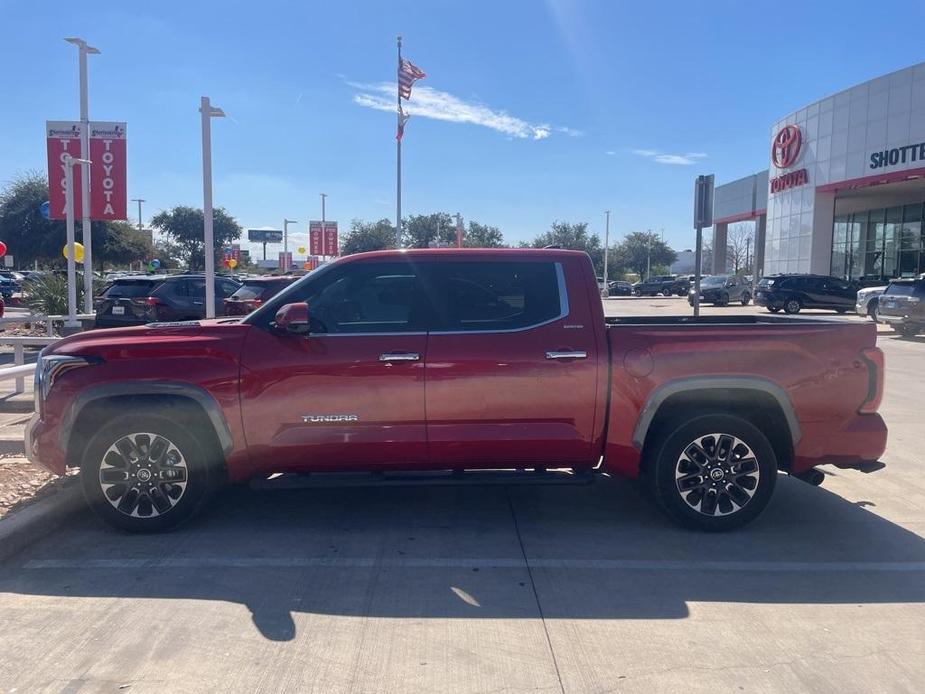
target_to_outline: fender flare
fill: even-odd
[[[149,382],[134,382],[106,383],[88,387],[77,395],[61,422],[60,439],[62,450],[66,450],[74,424],[85,407],[98,400],[116,397],[157,395],[184,398],[194,401],[202,408],[212,425],[223,453],[227,456],[233,448],[233,440],[222,409],[213,396],[201,387],[185,382],[163,381],[151,381]]]
[[[759,377],[738,376],[734,377],[717,376],[719,377],[695,377],[678,379],[661,385],[650,394],[637,420],[632,439],[632,443],[638,450],[642,450],[648,431],[661,405],[668,399],[676,394],[708,390],[726,389],[758,391],[772,397],[780,407],[790,431],[792,442],[795,447],[801,438],[800,426],[792,402],[784,389],[772,381]]]

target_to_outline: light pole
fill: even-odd
[[[284,233],[284,251],[283,255],[284,261],[284,272],[289,272],[290,268],[288,249],[288,225],[297,223],[297,220],[283,219]]]
[[[93,308],[92,284],[93,278],[92,253],[92,239],[90,214],[89,177],[89,168],[86,164],[81,169],[81,204],[82,236],[84,248],[84,273],[85,309],[86,313],[91,313]],[[85,40],[77,37],[67,37],[65,41],[79,48],[79,87],[81,134],[81,159],[87,161],[89,156],[88,78],[87,73],[87,54],[101,54],[98,49],[87,44]]]
[[[326,200],[327,194],[323,193],[320,193],[321,203],[321,219],[322,223],[321,228],[321,243],[322,257],[326,257],[325,251],[327,247],[326,215]]]
[[[601,293],[606,297],[609,296],[608,273],[609,234],[610,217],[611,211],[606,209],[605,214],[605,236],[604,259],[603,274],[604,286]]]
[[[646,281],[648,281],[650,277],[651,271],[651,254],[652,232],[650,228],[647,232],[647,260]]]
[[[143,232],[142,213],[142,203],[147,201],[144,199],[131,199],[131,201],[138,203],[138,230]]]
[[[200,105],[202,136],[202,144],[204,216],[204,241],[206,318],[215,318],[215,272],[214,263],[215,257],[213,220],[212,183],[211,141],[211,118],[226,116],[221,108],[213,107],[210,103],[209,97],[202,96]]]
[[[65,328],[77,328],[79,325],[76,319],[77,298],[76,293],[76,264],[75,241],[75,222],[73,186],[73,164],[80,164],[85,170],[91,161],[81,158],[75,158],[66,153],[62,156],[65,167],[66,224],[67,254],[68,319],[65,323]],[[90,300],[91,310],[86,313],[92,312],[92,295]],[[86,264],[86,255],[83,260]]]

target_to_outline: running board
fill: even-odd
[[[437,486],[530,485],[587,485],[594,481],[595,475],[593,470],[577,471],[566,469],[548,470],[491,470],[420,472],[324,473],[280,473],[267,478],[251,480],[250,485],[252,489],[263,491],[313,488]]]

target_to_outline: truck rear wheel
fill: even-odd
[[[650,458],[647,480],[653,495],[664,512],[671,518],[685,527],[707,531],[723,531],[743,526],[759,515],[768,504],[776,484],[777,462],[772,446],[765,435],[747,420],[725,414],[708,414],[676,424],[667,436],[658,442]]]
[[[191,517],[199,509],[212,486],[205,453],[195,436],[169,418],[154,415],[128,414],[113,420],[93,436],[88,443],[81,466],[81,480],[85,496],[92,510],[109,525],[131,532],[156,532],[171,529]]]

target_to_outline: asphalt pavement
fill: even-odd
[[[877,341],[886,353],[887,374],[883,413],[891,430],[885,470],[870,475],[831,469],[822,488],[782,476],[770,508],[749,528],[715,536],[680,530],[662,517],[630,481],[608,479],[573,487],[426,487],[269,491],[229,488],[194,522],[171,534],[132,537],[103,527],[85,512],[62,531],[0,565],[0,691],[41,692],[167,691],[328,692],[677,692],[725,691],[914,692],[925,682],[925,488],[922,472],[921,424],[925,389],[925,338],[901,339],[883,328]],[[690,313],[684,299],[608,299],[608,314]],[[726,312],[755,311],[732,306]]]

